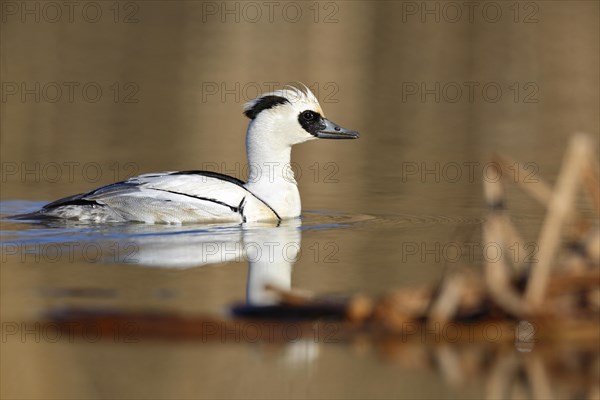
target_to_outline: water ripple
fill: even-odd
[[[97,225],[83,224],[75,222],[51,221],[28,223],[4,218],[0,235],[5,240],[16,240],[23,243],[50,243],[59,241],[123,239],[141,237],[181,235],[200,236],[205,235],[215,237],[231,234],[241,229],[240,224],[222,224],[162,225],[134,224],[129,223]],[[318,210],[308,210],[303,213],[302,218],[301,230],[318,230],[341,229],[350,227],[373,228],[379,227],[384,228],[396,227],[400,228],[421,227],[452,224],[457,225],[470,225],[484,223],[484,217],[462,216],[424,215],[401,214],[397,215],[382,215],[334,212]],[[31,211],[39,207],[41,203],[28,201],[2,201],[0,204],[1,216],[5,218],[10,215]],[[243,229],[261,229],[265,224],[247,225]]]

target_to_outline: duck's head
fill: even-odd
[[[266,140],[290,146],[299,143],[318,138],[325,139],[355,139],[359,138],[359,133],[342,127],[327,119],[326,119],[317,99],[311,91],[306,87],[302,90],[294,87],[288,87],[284,89],[264,94],[244,105],[244,114],[251,119],[249,130],[253,136],[258,136],[262,140]]]

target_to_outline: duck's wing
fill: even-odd
[[[98,214],[102,214],[110,220],[135,221],[154,223],[171,223],[231,221],[241,222],[267,220],[278,220],[279,216],[268,205],[248,191],[240,180],[221,174],[208,171],[184,171],[182,172],[167,172],[147,174],[134,177],[127,180],[102,187],[87,193],[68,197],[49,204],[42,209],[44,213],[65,218],[84,219],[76,213],[94,213],[94,220],[98,219]]]

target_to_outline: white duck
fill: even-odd
[[[84,193],[64,198],[48,204],[39,211],[17,217],[25,219],[54,218],[94,222],[122,222],[169,223],[173,224],[192,223],[272,221],[297,217],[301,214],[300,195],[290,167],[291,149],[293,145],[317,138],[330,139],[355,139],[359,137],[358,132],[347,130],[326,119],[316,98],[307,87],[303,90],[290,87],[265,94],[244,105],[244,114],[251,119],[248,127],[246,142],[249,167],[249,181],[245,183],[239,179],[218,173],[205,171],[162,172],[141,175]]]

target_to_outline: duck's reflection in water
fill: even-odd
[[[146,267],[178,269],[194,268],[214,264],[248,261],[248,271],[246,299],[250,305],[266,305],[275,303],[274,293],[265,289],[266,285],[282,289],[290,289],[292,268],[300,252],[301,241],[300,218],[274,223],[258,223],[238,225],[222,225],[199,229],[188,227],[179,227],[178,231],[170,228],[133,226],[127,228],[127,245],[136,249],[132,252],[123,252],[117,261]]]
[[[161,234],[148,234],[148,227],[130,227],[130,233],[137,229],[141,235],[134,234],[128,240],[136,246],[136,252],[133,259],[127,260],[143,267],[185,269],[229,262],[239,262],[247,259],[248,267],[246,300],[248,304],[260,306],[275,304],[277,295],[271,290],[267,290],[267,286],[285,290],[291,289],[291,277],[294,264],[300,254],[301,240],[301,219],[293,219],[274,223],[257,223],[240,225],[218,226],[199,231],[181,229],[180,231]],[[307,367],[318,358],[320,351],[318,342],[307,340],[298,340],[288,344],[281,356],[287,366],[294,367]]]
[[[291,289],[291,280],[292,268],[299,254],[301,241],[300,219],[284,221],[279,227],[245,228],[243,237],[244,247],[248,261],[247,300],[248,304],[262,305],[275,303],[274,293],[265,289],[267,285],[283,289]]]

